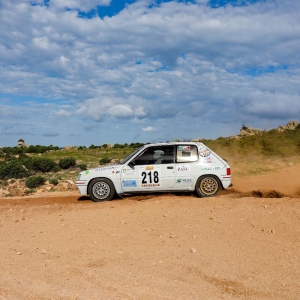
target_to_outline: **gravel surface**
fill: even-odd
[[[235,179],[233,188],[246,192],[256,188],[275,189],[288,195],[282,198],[261,198],[247,197],[232,190],[211,198],[197,198],[189,194],[143,195],[99,203],[92,203],[88,197],[80,197],[78,192],[56,194],[46,193],[25,198],[0,198],[1,265],[0,270],[0,299],[11,300],[110,299],[242,299],[300,300],[300,263],[299,259],[300,237],[300,203],[297,197],[299,190],[299,168],[292,167],[285,173],[284,180],[277,174],[277,181],[272,180],[273,173],[253,177],[247,191],[247,181]],[[283,185],[293,181],[293,187]],[[285,181],[289,175],[291,181]]]

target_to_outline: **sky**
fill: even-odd
[[[121,143],[158,142],[195,139],[213,139],[239,134],[242,124],[264,130],[270,130],[293,120],[300,121],[300,1],[290,0],[196,0],[190,1],[164,0],[12,0],[0,0],[0,147],[16,146],[19,139],[24,139],[27,145],[84,146]]]

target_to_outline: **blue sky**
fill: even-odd
[[[78,0],[20,0],[10,1],[0,0],[0,146],[15,146],[21,137],[29,145],[94,145],[121,143],[163,141],[178,139],[211,138],[224,137],[238,134],[242,124],[268,130],[293,120],[299,121],[300,105],[300,2],[292,0],[233,0],[156,1],[152,0],[125,1],[99,0],[82,1]]]

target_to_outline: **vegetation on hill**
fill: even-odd
[[[62,172],[67,174],[71,172],[76,175],[81,170],[92,168],[109,163],[116,163],[123,158],[142,145],[141,143],[133,143],[131,144],[116,144],[113,146],[106,144],[99,146],[92,145],[88,148],[83,146],[64,149],[52,146],[30,146],[25,148],[7,147],[0,149],[0,180],[6,180],[12,178],[24,178],[40,174],[48,175],[48,179],[53,178],[53,174],[60,173],[60,177],[63,177]],[[238,174],[249,173],[258,173],[276,168],[276,164],[283,165],[287,162],[297,163],[300,162],[300,126],[295,130],[287,130],[283,132],[279,132],[275,130],[267,131],[263,131],[258,135],[245,136],[240,138],[225,138],[221,137],[215,140],[202,140],[202,142],[221,156],[228,160],[234,172]]]
[[[223,138],[221,137],[215,140],[202,140],[202,142],[212,149],[218,153],[223,153],[227,155],[234,156],[261,155],[268,157],[269,156],[276,156],[287,157],[300,154],[300,128],[296,130],[287,130],[283,132],[279,132],[275,130],[266,131],[262,131],[260,135],[256,135],[246,136],[238,139],[230,138]]]
[[[69,147],[66,149],[60,149],[59,147],[49,146],[32,146],[19,148],[17,147],[10,147],[0,148],[0,180],[16,179],[29,177],[38,174],[43,174],[48,177],[49,181],[53,176],[53,174],[59,173],[62,178],[67,176],[71,173],[77,173],[80,171],[106,164],[112,162],[116,162],[123,158],[142,145],[141,143],[133,143],[129,145],[127,144],[117,144],[112,147],[106,144],[99,146],[92,145],[88,148],[83,146],[77,147]]]

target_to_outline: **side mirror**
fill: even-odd
[[[135,164],[135,160],[133,160],[129,162],[128,165],[129,166],[132,168],[134,168]]]

